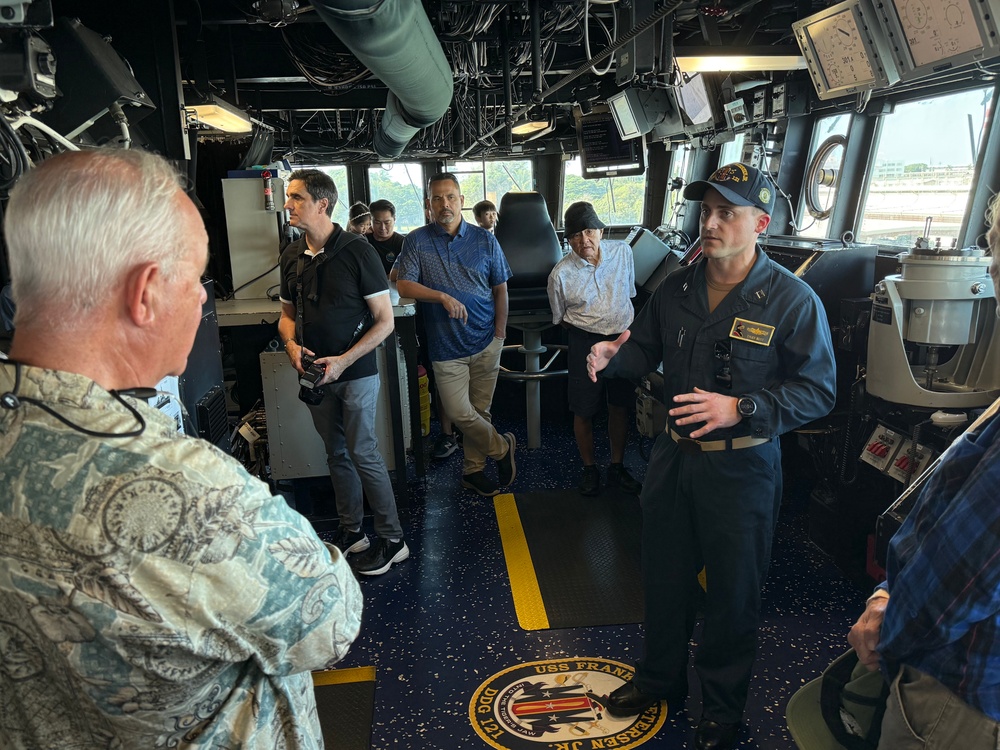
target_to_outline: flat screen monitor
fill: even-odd
[[[870,0],[846,0],[792,24],[792,29],[807,64],[809,73],[819,98],[825,100],[888,87],[900,79],[886,39],[876,19],[877,15]]]
[[[608,98],[608,104],[620,136],[624,140],[635,138],[643,134],[643,130],[639,123],[639,119],[645,120],[644,114],[638,106],[638,102],[634,97],[630,100],[631,90],[625,90],[613,96]]]
[[[641,89],[629,87],[608,98],[607,103],[622,139],[627,140],[648,134],[660,123],[679,119],[676,105],[671,91],[660,89]]]
[[[625,240],[632,246],[636,287],[645,288],[647,283],[668,256],[677,256],[675,252],[652,232],[642,227],[636,227]],[[675,262],[678,257],[674,257]]]
[[[576,110],[577,137],[582,169],[583,179],[597,179],[605,177],[639,175],[645,173],[645,139],[641,137],[622,140],[613,116],[606,106],[595,106],[591,113],[584,115]]]
[[[967,64],[981,61],[1000,54],[1000,40],[995,19],[1000,11],[1000,0],[884,0],[878,4],[879,17],[890,43],[890,50],[901,80],[908,81]]]
[[[696,73],[689,76],[685,75],[677,89],[677,95],[680,107],[684,117],[688,132],[693,134],[713,129],[724,122],[719,102],[718,88],[715,81],[708,77],[703,73]]]

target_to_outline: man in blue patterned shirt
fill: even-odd
[[[1000,731],[1000,505],[997,499],[1000,485],[1000,400],[996,401],[972,428],[955,440],[941,458],[900,529],[891,539],[887,559],[887,580],[874,592],[848,637],[861,662],[874,669],[880,666],[892,683],[882,727],[879,748],[902,750],[933,747],[961,747],[965,750],[996,750]],[[996,254],[1000,246],[1000,212],[995,199],[990,212],[989,244],[994,254],[990,268],[995,294],[1000,305],[1000,268]]]
[[[491,423],[490,410],[498,374],[508,315],[507,281],[512,274],[498,242],[490,232],[466,222],[462,216],[464,200],[457,178],[452,173],[440,173],[429,179],[427,205],[433,222],[407,234],[398,262],[397,288],[400,296],[418,299],[426,327],[429,352],[443,408],[464,435],[463,486],[487,497],[499,494],[498,483],[484,473],[487,456],[496,460],[499,486],[508,486],[514,481],[516,470],[514,452],[516,441],[512,432],[501,436]]]

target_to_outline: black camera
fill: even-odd
[[[315,363],[313,355],[303,354],[302,359],[302,367],[304,371],[299,380],[300,385],[309,389],[315,389],[319,381],[325,374],[325,365]]]

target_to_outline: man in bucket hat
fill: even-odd
[[[555,265],[548,278],[548,292],[553,322],[566,328],[568,344],[569,407],[574,416],[574,433],[583,466],[579,489],[581,494],[591,496],[599,494],[601,485],[600,470],[596,463],[593,430],[593,417],[607,404],[611,461],[607,475],[607,486],[617,486],[630,495],[638,495],[642,485],[631,476],[624,464],[628,422],[628,406],[635,402],[634,387],[627,379],[601,377],[593,383],[588,376],[586,358],[595,342],[615,339],[632,322],[635,312],[630,298],[635,297],[634,262],[631,248],[623,241],[602,240],[605,227],[591,203],[580,201],[570,205],[565,212],[565,237],[572,250]]]
[[[704,563],[707,583],[704,630],[693,664],[702,685],[703,709],[694,739],[698,750],[733,748],[740,728],[755,656],[761,597],[782,493],[779,435],[827,414],[835,402],[835,369],[829,324],[819,298],[803,281],[769,259],[755,242],[768,225],[775,198],[774,185],[760,170],[737,162],[718,169],[708,180],[689,184],[684,197],[700,201],[702,260],[670,275],[662,282],[626,332],[615,341],[595,344],[588,358],[588,371],[638,378],[663,365],[663,402],[670,405],[667,431],[656,439],[642,489],[642,559],[646,617],[644,651],[634,679],[608,696],[608,712],[617,716],[637,714],[663,698],[682,702],[687,694],[688,645],[698,606],[696,575]]]

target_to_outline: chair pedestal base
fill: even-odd
[[[509,380],[524,382],[526,386],[526,418],[528,437],[527,448],[537,448],[541,446],[540,386],[542,379],[567,376],[567,370],[550,370],[549,368],[560,352],[566,349],[566,345],[556,344],[542,345],[541,332],[551,326],[551,311],[529,315],[512,315],[508,320],[508,325],[523,332],[523,344],[504,346],[504,352],[516,350],[525,357],[525,370],[522,372],[510,370],[501,365],[500,377]],[[540,364],[542,356],[552,350],[552,355],[544,365]]]

